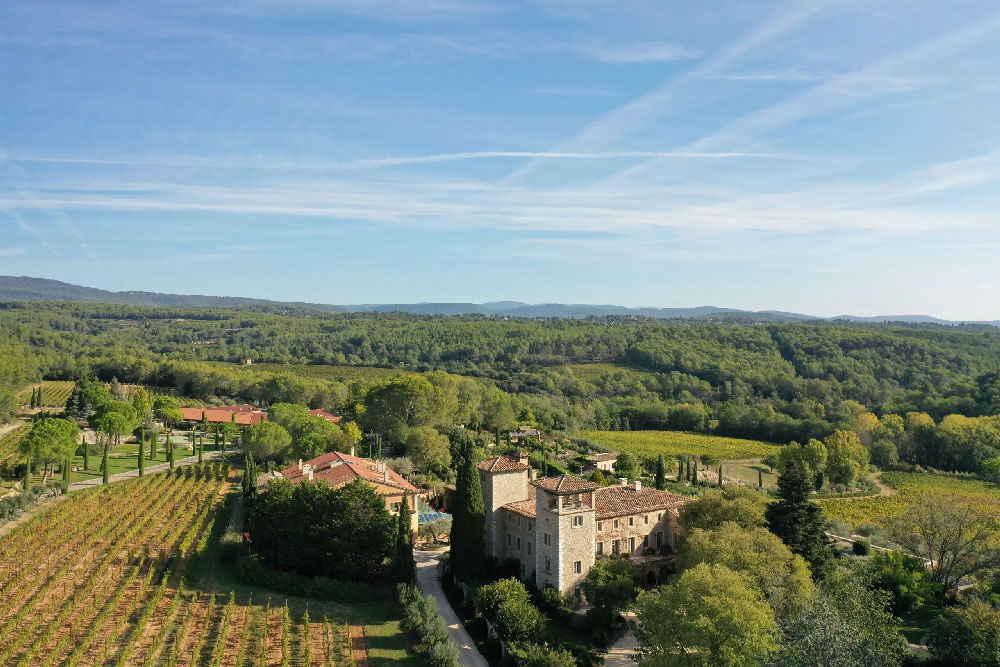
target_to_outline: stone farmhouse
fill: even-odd
[[[305,481],[323,481],[335,488],[342,486],[355,479],[360,479],[372,486],[377,494],[383,497],[391,514],[397,515],[405,495],[410,511],[412,531],[416,534],[418,526],[416,498],[420,491],[382,461],[363,458],[337,452],[330,452],[305,462],[301,461],[277,474],[296,484]]]
[[[601,470],[603,472],[609,472],[613,471],[616,462],[618,458],[618,453],[612,452],[605,452],[592,455],[586,457],[586,464],[583,471]]]
[[[643,487],[641,483],[622,480],[619,485],[604,487],[573,475],[539,478],[524,462],[497,455],[478,463],[486,514],[486,552],[500,561],[515,559],[520,563],[521,578],[540,586],[550,585],[565,593],[574,593],[597,558],[626,555],[639,570],[644,584],[654,585],[667,575],[680,536],[679,511],[689,498]]]

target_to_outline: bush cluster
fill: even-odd
[[[425,655],[428,664],[432,667],[458,667],[460,664],[457,645],[449,638],[447,625],[437,610],[436,600],[430,596],[425,596],[412,584],[399,584],[397,588],[398,601],[404,612],[404,626],[414,635],[417,640],[413,647],[417,652]]]
[[[34,485],[31,490],[23,491],[15,495],[0,499],[0,524],[15,518],[18,512],[28,509],[44,499],[57,496],[65,492],[63,481],[49,481],[45,485],[39,484]]]
[[[340,581],[321,576],[309,577],[285,571],[274,570],[266,565],[259,556],[251,556],[238,559],[235,569],[238,578],[246,583],[267,588],[292,595],[342,602],[359,602],[370,601],[380,596],[379,590],[370,584],[360,581]]]

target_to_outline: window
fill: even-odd
[[[506,536],[507,546],[511,546],[512,539],[511,538],[511,534],[509,533],[508,532]]]
[[[533,529],[533,524],[532,522],[528,522],[528,531],[532,531]]]
[[[662,547],[663,545],[663,535],[664,535],[662,531],[660,531],[656,533],[656,546],[658,547]]]
[[[630,553],[634,553],[635,549],[635,537],[630,537],[629,540],[629,551]]]
[[[518,515],[517,522],[518,527],[522,526],[521,525],[521,517],[519,516]]]
[[[396,503],[392,503],[392,508],[391,512],[394,514],[399,514],[400,510],[401,503],[397,502]]]
[[[513,520],[513,515],[509,514],[508,515],[508,523],[511,523]]]
[[[573,519],[573,527],[582,527],[584,522],[583,520],[583,516],[574,516]]]
[[[527,555],[531,555],[532,553],[532,543],[527,541],[526,545],[526,549]]]
[[[550,534],[546,532],[547,533],[543,533],[543,544],[547,546],[550,546],[551,542],[551,538]]]
[[[673,546],[675,547],[677,546],[679,542],[680,536],[677,532],[672,534],[673,542]]]
[[[620,528],[619,527],[619,520],[617,519],[615,519],[613,523],[613,527],[616,529]]]
[[[596,549],[596,555],[599,556],[603,556],[604,550],[604,543],[602,542],[597,542]]]
[[[612,544],[612,555],[616,555],[615,556],[619,555],[620,551],[620,544],[618,540],[613,540],[611,544]]]
[[[544,567],[546,572],[551,572],[551,562],[549,558],[545,558],[544,563]]]
[[[644,515],[644,524],[647,524],[648,526],[649,520],[649,515]]]
[[[516,546],[518,551],[522,550],[521,549],[521,539],[519,536],[516,540]]]
[[[634,526],[634,517],[629,517],[628,520],[628,524],[630,527]]]
[[[583,573],[582,572],[582,562],[580,561],[575,561],[574,564],[574,573],[579,574]]]
[[[603,531],[603,522],[599,522],[601,521],[597,522],[597,531]]]

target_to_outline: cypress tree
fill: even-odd
[[[810,501],[812,481],[804,464],[799,461],[790,461],[778,476],[778,501],[769,505],[765,514],[769,529],[781,539],[795,553],[799,554],[810,564],[815,578],[822,579],[828,572],[833,553],[824,531],[824,520],[820,506]]]
[[[71,478],[71,472],[72,458],[68,457],[64,459],[62,464],[63,480],[68,484]]]
[[[242,492],[244,503],[248,506],[252,505],[256,497],[257,491],[257,486],[256,482],[259,474],[259,470],[255,462],[251,453],[247,452],[245,459],[245,465],[241,485]]]
[[[170,440],[170,433],[168,432],[166,436],[166,457],[169,465],[169,469],[174,469],[174,451],[173,446]]]
[[[84,469],[85,471],[89,469],[89,448],[84,436],[81,436],[81,445],[83,449],[83,453]]]
[[[41,408],[43,405],[43,399],[42,390],[43,392],[42,386],[39,386],[37,392],[36,407]]]
[[[155,429],[151,431],[150,445],[149,452],[149,458],[151,461],[155,461],[157,450],[157,443],[158,435]]]
[[[25,473],[23,481],[23,488],[26,492],[29,488],[30,482],[30,477],[32,462],[30,452],[26,457],[26,462]]]
[[[654,485],[657,490],[664,490],[666,481],[665,474],[665,467],[664,458],[662,452],[658,457],[655,475]]]
[[[763,488],[762,470],[758,467],[758,488],[761,489]]]
[[[697,485],[698,481],[697,471],[698,473],[697,460],[695,459],[691,459],[691,481],[693,485]]]
[[[109,448],[109,444],[106,444],[103,449],[102,468],[102,483],[106,486],[109,482],[108,455]]]
[[[414,581],[416,576],[413,554],[413,534],[411,524],[411,514],[409,508],[409,494],[404,494],[397,518],[397,530],[395,550],[393,565],[395,580],[401,583],[409,583]]]
[[[198,447],[197,451],[198,459],[198,463],[203,463],[203,450],[204,446],[202,437],[199,437]]]
[[[463,449],[462,463],[456,487],[457,494],[456,512],[453,516],[453,525],[451,555],[452,568],[456,576],[461,580],[472,583],[480,581],[484,573],[485,543],[485,509],[479,476],[473,457],[473,446],[471,440],[467,440]]]
[[[33,386],[32,388],[29,406],[33,410],[36,406],[36,390]]]
[[[682,476],[684,472],[684,457],[678,457],[678,468],[677,481],[679,484],[682,480]]]
[[[217,451],[219,450],[220,426],[217,422],[214,426],[214,450]]]
[[[718,471],[718,484],[720,488],[723,486],[723,467],[720,463]]]
[[[140,430],[140,442],[137,454],[138,468],[138,476],[143,478],[144,474],[145,448],[145,432]]]

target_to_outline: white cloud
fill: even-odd
[[[587,51],[601,62],[620,64],[634,64],[654,62],[664,62],[690,59],[697,56],[697,52],[682,46],[668,43],[640,43],[616,47],[595,47]]]
[[[818,75],[800,70],[791,69],[789,70],[764,70],[732,73],[726,74],[712,74],[707,76],[706,79],[716,80],[739,81],[813,81],[820,78]]]
[[[0,256],[11,256],[24,255],[28,253],[28,249],[23,247],[13,247],[9,248],[0,248]]]

